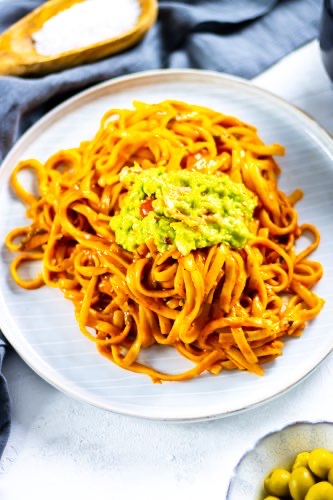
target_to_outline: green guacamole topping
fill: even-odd
[[[128,251],[133,251],[141,244],[152,238],[159,252],[164,252],[174,245],[184,255],[195,249],[211,246],[220,243],[224,243],[234,248],[242,248],[251,236],[248,228],[256,203],[256,197],[242,184],[234,182],[225,174],[211,175],[189,170],[166,171],[165,167],[160,167],[143,170],[139,167],[124,167],[119,178],[129,190],[123,201],[120,212],[111,219],[111,227],[115,232],[115,241]]]

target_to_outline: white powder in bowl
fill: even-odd
[[[60,12],[46,21],[39,31],[35,32],[32,37],[34,42],[36,51],[40,54],[46,56],[53,56],[68,51],[81,48],[118,36],[132,28],[136,23],[140,15],[140,8],[138,0],[85,0],[66,9]]]

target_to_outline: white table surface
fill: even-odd
[[[253,446],[262,435],[296,420],[333,420],[333,352],[315,372],[288,392],[274,400],[244,413],[214,421],[189,424],[168,424],[137,419],[109,413],[69,398],[48,384],[33,372],[13,351],[6,357],[4,368],[12,400],[12,426],[10,438],[0,463],[0,500],[98,499],[103,500],[151,499],[199,500],[211,498],[225,499],[228,483],[234,467],[245,451]],[[256,84],[284,97],[310,114],[329,131],[333,134],[333,87],[323,69],[317,42],[313,42],[289,56],[254,80]]]

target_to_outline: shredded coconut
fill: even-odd
[[[46,21],[40,30],[34,33],[33,38],[36,50],[40,55],[50,56],[59,54],[68,51],[81,48],[111,38],[118,36],[132,28],[136,23],[140,14],[140,7],[137,0],[87,0],[78,3],[65,10],[60,12]]]

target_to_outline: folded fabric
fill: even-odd
[[[219,71],[247,78],[252,78],[293,50],[317,36],[321,5],[320,0],[164,0],[160,0],[158,21],[143,40],[136,46],[124,52],[100,61],[42,77],[30,78],[0,77],[0,160],[2,159],[23,131],[47,111],[69,96],[95,83],[114,77],[144,70],[164,68],[199,68]],[[4,30],[17,20],[42,3],[42,0],[2,0],[0,12],[0,31]]]
[[[94,84],[114,77],[145,70],[165,68],[199,68],[219,71],[247,78],[252,78],[293,50],[317,36],[322,0],[160,0],[158,21],[139,44],[124,52],[102,60],[45,76],[28,78],[0,77],[0,162],[21,134],[40,117],[57,104],[77,92]],[[0,33],[43,2],[38,0],[1,0],[0,15]],[[0,457],[9,432],[9,403],[6,385],[1,369],[4,347],[0,340]]]
[[[0,333],[0,457],[1,459],[2,452],[6,444],[9,435],[10,427],[10,405],[7,384],[5,378],[1,372],[3,360],[6,348],[4,340]]]

